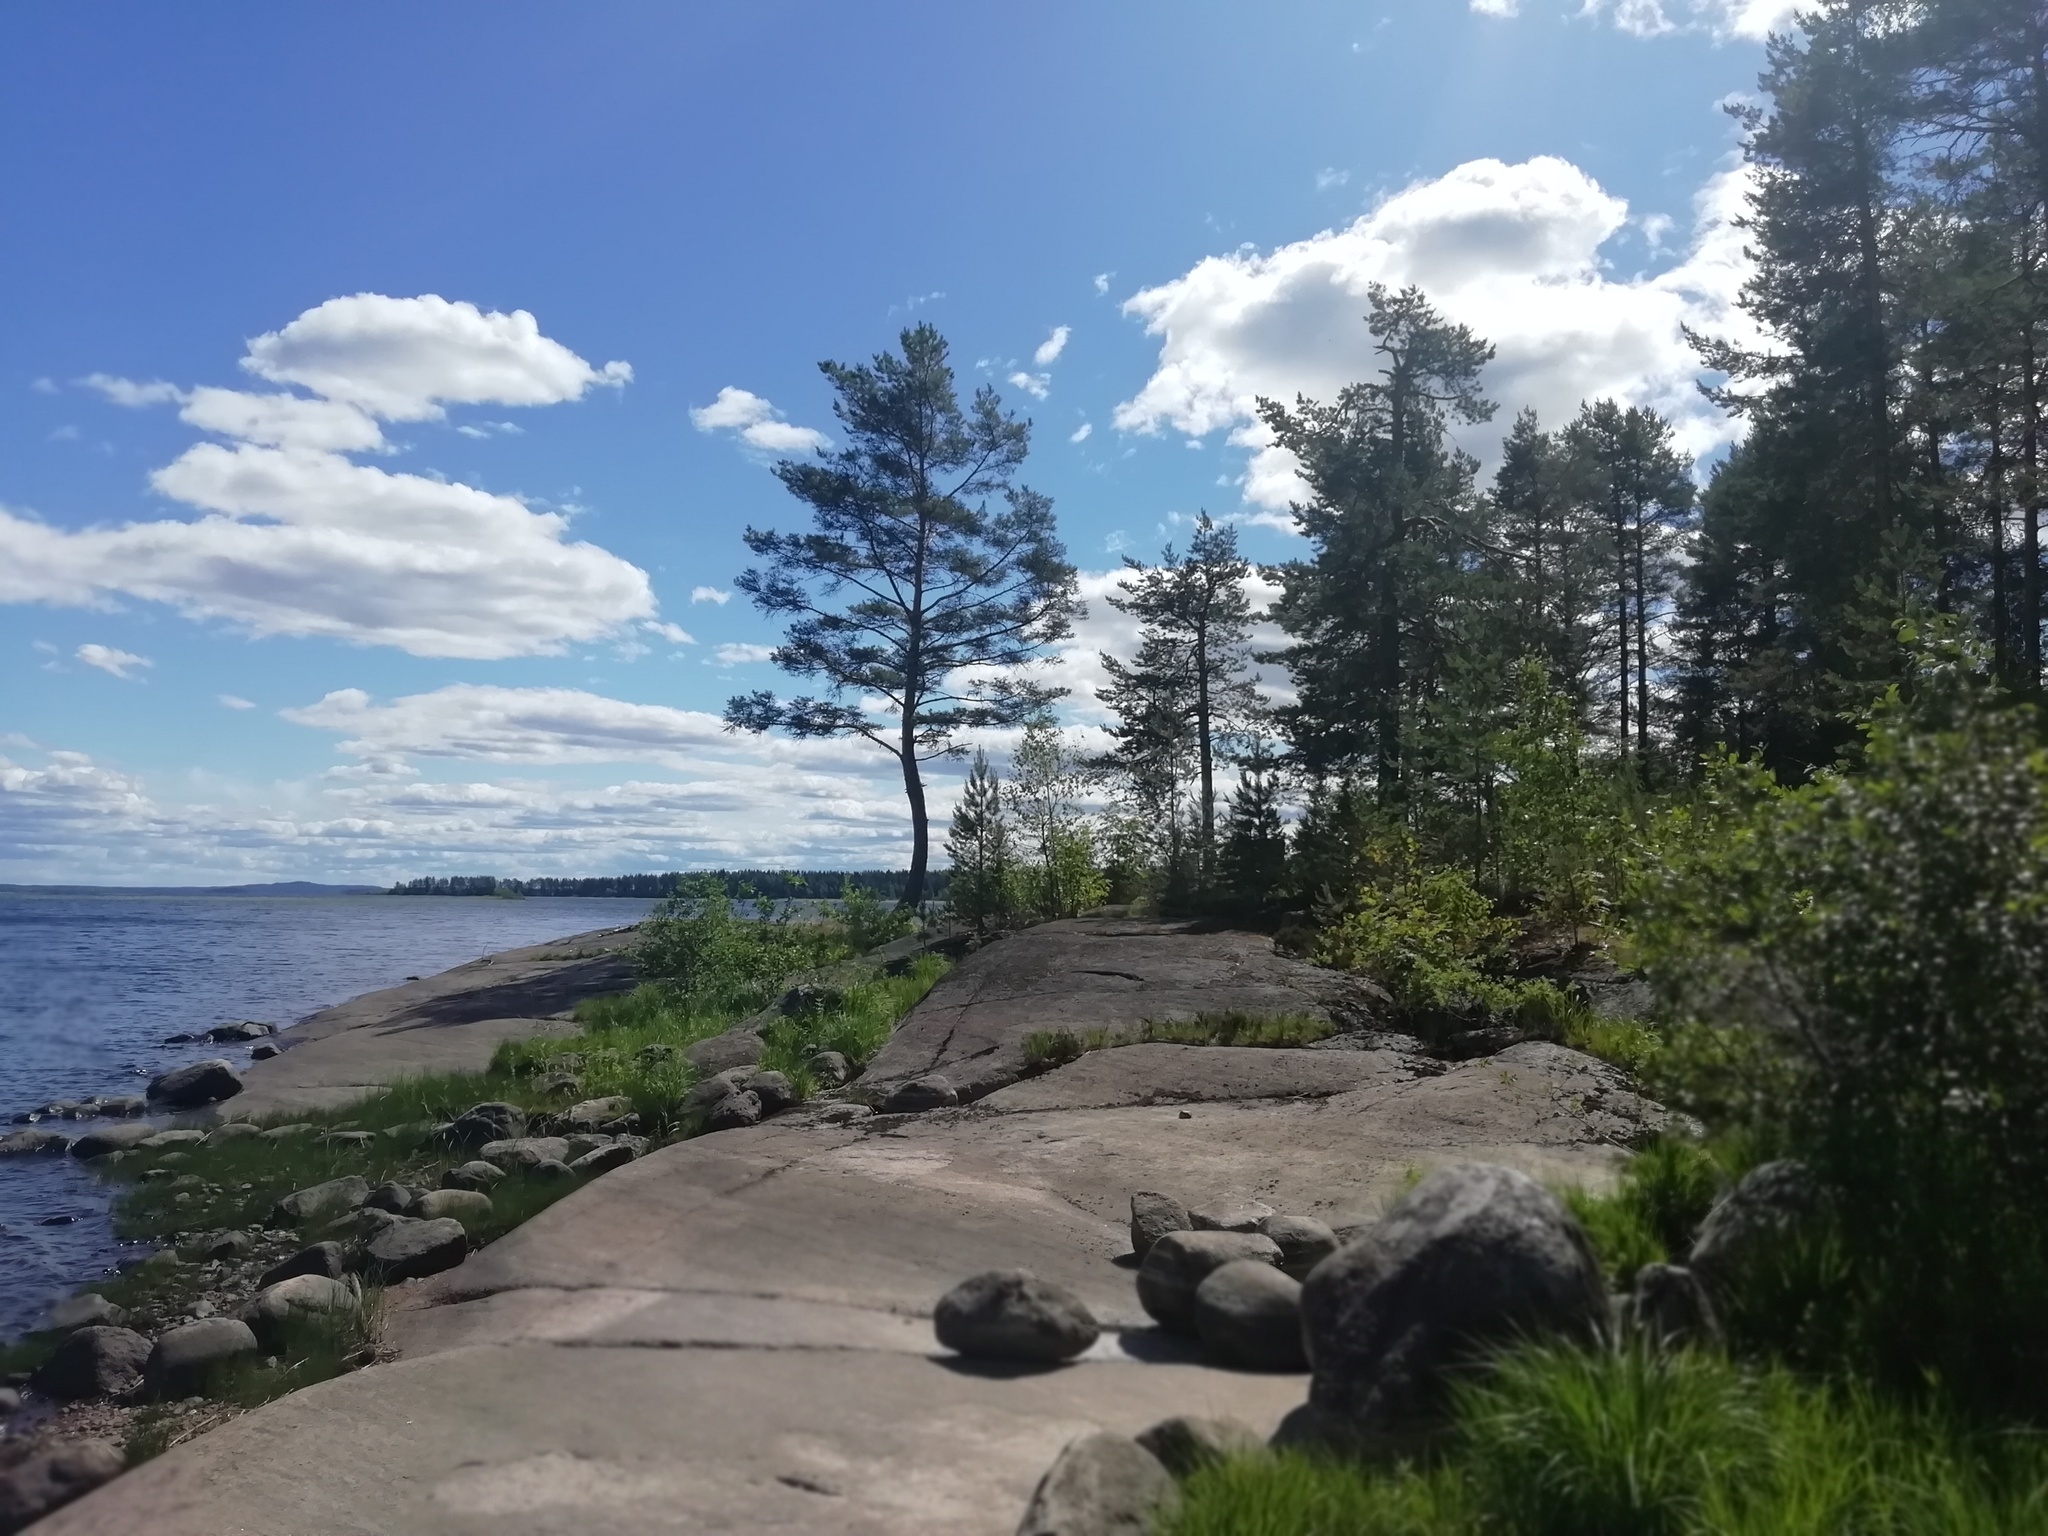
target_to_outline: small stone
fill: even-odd
[[[1281,1251],[1270,1239],[1258,1234],[1190,1230],[1165,1233],[1153,1246],[1142,1264],[1136,1281],[1139,1300],[1147,1313],[1168,1329],[1191,1334],[1196,1332],[1194,1305],[1197,1288],[1215,1270],[1235,1260],[1254,1260],[1277,1267]]]
[[[270,1216],[269,1226],[290,1228],[353,1211],[366,1203],[371,1193],[367,1180],[357,1175],[349,1175],[296,1191],[277,1202]]]
[[[208,1378],[225,1363],[258,1352],[258,1342],[249,1325],[235,1318],[215,1317],[182,1324],[160,1335],[152,1348],[144,1372],[145,1386],[152,1396],[163,1398],[191,1396],[204,1391]]]
[[[840,1051],[824,1050],[812,1054],[806,1061],[806,1065],[814,1078],[823,1086],[828,1088],[842,1086],[854,1077],[855,1071],[849,1059]]]
[[[414,1202],[416,1195],[414,1191],[396,1182],[388,1182],[374,1189],[364,1203],[368,1207],[396,1214],[404,1214]]]
[[[60,1154],[67,1150],[72,1139],[64,1133],[38,1128],[28,1128],[0,1138],[0,1157],[26,1155]]]
[[[636,1153],[630,1144],[615,1142],[595,1149],[578,1158],[569,1165],[573,1173],[582,1178],[597,1177],[635,1160]]]
[[[508,1172],[530,1171],[543,1161],[563,1161],[568,1148],[565,1139],[550,1137],[521,1137],[484,1144],[480,1151],[481,1160],[494,1164]]]
[[[283,1347],[292,1324],[309,1319],[325,1319],[357,1312],[361,1304],[360,1287],[350,1280],[308,1274],[293,1277],[260,1290],[239,1316],[269,1348]]]
[[[706,1112],[704,1118],[704,1130],[711,1132],[742,1128],[756,1124],[761,1118],[762,1106],[758,1096],[750,1092],[736,1091],[719,1098]]]
[[[347,1252],[339,1242],[323,1241],[303,1248],[265,1272],[257,1282],[258,1288],[263,1289],[298,1276],[312,1275],[338,1279],[347,1273]]]
[[[138,1095],[103,1098],[99,1103],[99,1114],[111,1117],[132,1117],[145,1113],[148,1107],[146,1097]]]
[[[369,1239],[365,1248],[366,1267],[378,1282],[386,1284],[433,1274],[460,1265],[468,1254],[468,1236],[460,1222],[452,1218],[421,1220],[397,1217],[385,1229]]]
[[[525,1112],[510,1103],[494,1101],[474,1105],[450,1123],[443,1135],[448,1144],[460,1147],[481,1147],[487,1143],[511,1140],[522,1137],[527,1129]]]
[[[476,1160],[448,1169],[443,1173],[441,1183],[444,1189],[477,1191],[486,1193],[506,1176],[505,1171],[492,1163]]]
[[[931,1074],[900,1085],[888,1094],[881,1107],[883,1113],[916,1113],[958,1105],[959,1097],[956,1087],[943,1074]]]
[[[789,1078],[779,1071],[766,1070],[750,1073],[740,1085],[741,1091],[753,1093],[760,1101],[764,1118],[792,1107],[799,1101]]]
[[[151,1350],[150,1341],[141,1334],[117,1325],[93,1325],[80,1328],[68,1335],[32,1374],[31,1383],[35,1390],[58,1401],[80,1401],[94,1398],[127,1396],[140,1385]]]
[[[293,1139],[313,1133],[317,1129],[313,1124],[305,1122],[296,1122],[264,1130],[260,1133],[263,1139],[271,1141],[281,1141]]]
[[[20,1531],[122,1473],[126,1460],[115,1446],[102,1440],[72,1440],[53,1443],[0,1472],[0,1531]]]
[[[1246,1233],[1259,1231],[1263,1222],[1276,1214],[1273,1208],[1257,1201],[1248,1201],[1230,1206],[1190,1210],[1191,1226],[1196,1230],[1204,1230]]]
[[[1077,1438],[1064,1449],[1037,1486],[1016,1536],[1146,1536],[1159,1516],[1179,1504],[1178,1486],[1160,1461],[1131,1438],[1099,1431]]]
[[[1337,1236],[1328,1225],[1316,1219],[1276,1214],[1262,1221],[1258,1230],[1277,1244],[1281,1251],[1280,1268],[1297,1281],[1305,1280],[1308,1272],[1337,1249]]]
[[[1300,1317],[1300,1283],[1270,1263],[1239,1259],[1215,1269],[1199,1284],[1194,1297],[1194,1322],[1207,1350],[1219,1363],[1259,1370],[1295,1371],[1306,1369]]]
[[[271,1025],[256,1021],[241,1021],[213,1027],[205,1032],[205,1038],[212,1043],[245,1043],[269,1036],[275,1032]]]
[[[252,1045],[249,1055],[252,1061],[260,1061],[272,1059],[282,1054],[280,1047],[274,1043],[266,1041]]]
[[[740,1084],[754,1069],[743,1066],[711,1075],[697,1083],[685,1094],[681,1104],[682,1111],[685,1115],[706,1113],[722,1099],[740,1090]]]
[[[1194,1118],[1192,1112],[1186,1109],[1178,1110],[1178,1118],[1185,1120]]]
[[[566,1145],[563,1161],[573,1164],[591,1152],[613,1144],[614,1138],[608,1134],[597,1132],[571,1133],[563,1138]]]
[[[842,1103],[827,1106],[817,1114],[819,1122],[829,1126],[847,1126],[872,1117],[875,1112],[869,1105]]]
[[[1167,1232],[1190,1230],[1192,1223],[1188,1211],[1180,1202],[1164,1194],[1150,1191],[1140,1191],[1132,1194],[1130,1229],[1133,1252],[1141,1260],[1148,1254],[1157,1240]]]
[[[569,1127],[590,1130],[629,1111],[633,1105],[631,1099],[621,1094],[607,1097],[588,1099],[575,1104],[562,1115],[562,1119]]]
[[[248,1254],[254,1246],[254,1239],[245,1231],[224,1231],[207,1238],[197,1245],[198,1257],[207,1260],[220,1261],[240,1258]]]
[[[493,1212],[493,1203],[488,1195],[479,1191],[459,1188],[444,1188],[426,1192],[418,1196],[408,1214],[423,1220],[453,1218],[467,1223],[487,1219]]]
[[[765,1053],[765,1043],[759,1033],[746,1029],[738,1029],[695,1042],[684,1049],[684,1058],[701,1073],[715,1074],[739,1067],[752,1067],[758,1064]]]
[[[1685,1344],[1711,1346],[1721,1342],[1721,1331],[1711,1300],[1699,1277],[1687,1268],[1661,1263],[1649,1263],[1637,1269],[1623,1312],[1624,1321],[1652,1344],[1665,1348]]]
[[[71,1332],[83,1327],[102,1326],[120,1327],[128,1321],[128,1312],[97,1293],[85,1292],[59,1302],[52,1306],[42,1326],[45,1332]]]
[[[1070,1290],[1022,1270],[992,1270],[966,1279],[941,1298],[933,1312],[936,1335],[940,1344],[970,1358],[1050,1362],[1068,1359],[1087,1350],[1099,1337],[1099,1328],[1086,1306]]]
[[[1136,1436],[1137,1443],[1154,1455],[1178,1481],[1199,1470],[1231,1458],[1255,1454],[1265,1449],[1265,1441],[1252,1427],[1236,1419],[1177,1415],[1152,1426]]]
[[[156,1133],[154,1128],[147,1124],[127,1124],[88,1131],[72,1141],[69,1151],[76,1158],[85,1160],[133,1148]]]
[[[231,1121],[216,1127],[205,1139],[208,1145],[226,1144],[234,1141],[259,1138],[263,1134],[259,1126],[243,1121]]]
[[[537,1182],[554,1182],[573,1181],[576,1177],[575,1172],[566,1161],[557,1158],[541,1160],[526,1170],[526,1177]]]
[[[175,1068],[152,1079],[147,1087],[147,1097],[151,1102],[174,1110],[197,1108],[231,1098],[242,1091],[243,1084],[232,1063],[221,1059],[212,1059]]]

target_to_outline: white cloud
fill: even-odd
[[[242,366],[272,382],[300,384],[330,400],[347,402],[391,421],[440,419],[444,402],[548,405],[580,399],[593,386],[621,386],[632,379],[631,365],[617,361],[595,368],[565,346],[542,335],[534,316],[526,311],[484,313],[467,301],[450,302],[435,295],[401,298],[364,293],[324,301],[281,329],[252,339]]]
[[[813,429],[788,423],[770,401],[749,391],[725,385],[711,405],[690,410],[692,422],[700,432],[733,431],[749,446],[764,452],[788,454],[810,452],[829,446],[830,439]]]
[[[1009,373],[1007,381],[1013,386],[1041,400],[1048,396],[1051,383],[1050,373],[1033,374],[1021,371]]]
[[[693,635],[679,626],[670,622],[644,621],[641,628],[667,640],[673,645],[693,645],[697,643]]]
[[[512,422],[486,421],[479,424],[465,424],[457,426],[455,430],[459,435],[480,440],[502,435],[523,435],[524,429]]]
[[[732,595],[730,591],[707,585],[694,586],[689,598],[692,604],[707,603],[723,606],[729,602]]]
[[[1681,30],[1704,30],[1721,39],[1736,38],[1759,42],[1774,32],[1789,30],[1805,0],[1682,0],[1684,21],[1674,20],[1671,11],[1682,3],[1677,0],[1624,0],[1583,0],[1580,16],[1610,18],[1617,29],[1640,38],[1657,37]],[[1472,0],[1473,9],[1482,10],[1499,0]]]
[[[1376,367],[1365,316],[1369,283],[1419,284],[1449,318],[1469,325],[1498,349],[1484,382],[1505,416],[1459,433],[1464,446],[1489,459],[1512,411],[1528,404],[1559,425],[1584,401],[1608,394],[1655,407],[1674,419],[1683,448],[1698,455],[1731,440],[1738,428],[1696,394],[1697,362],[1680,325],[1753,338],[1734,301],[1749,268],[1732,219],[1743,210],[1744,173],[1720,172],[1698,194],[1692,247],[1683,261],[1655,276],[1617,280],[1606,271],[1601,248],[1626,224],[1627,206],[1565,160],[1539,157],[1517,165],[1482,159],[1402,190],[1351,224],[1262,254],[1250,250],[1205,259],[1178,279],[1139,292],[1123,306],[1162,340],[1158,366],[1137,395],[1116,409],[1118,428],[1147,434],[1170,428],[1194,437],[1227,430],[1233,444],[1250,450],[1243,494],[1272,521],[1301,490],[1294,465],[1253,418],[1254,396],[1329,398]]]
[[[34,392],[49,395],[56,395],[60,393],[60,388],[53,379],[45,376],[32,380],[30,387]]]
[[[1070,434],[1069,441],[1073,443],[1080,443],[1086,441],[1092,434],[1093,429],[1092,423],[1084,422]]]
[[[1109,289],[1112,273],[1108,272],[1095,274],[1092,280],[1093,288],[1097,295],[1106,295]]]
[[[1350,171],[1332,167],[1325,167],[1317,172],[1315,179],[1315,190],[1322,192],[1347,185],[1350,179]]]
[[[1038,346],[1033,354],[1035,363],[1041,367],[1048,367],[1061,356],[1070,338],[1071,328],[1066,325],[1059,325],[1052,330],[1047,339]]]
[[[386,446],[373,416],[413,421],[441,415],[440,400],[533,405],[576,398],[595,385],[623,383],[631,374],[623,363],[596,369],[539,332],[530,314],[484,314],[468,303],[358,295],[327,302],[252,344],[244,365],[263,376],[319,389],[323,398],[133,383],[97,375],[86,382],[120,404],[143,405],[179,400],[184,420],[232,441],[199,443],[151,476],[154,490],[200,513],[198,517],[63,529],[0,506],[0,601],[102,607],[114,593],[167,604],[194,618],[224,620],[257,635],[317,635],[436,656],[487,659],[558,651],[568,643],[598,639],[655,612],[647,574],[593,544],[569,541],[567,517],[459,482],[361,465],[343,455]]]
[[[111,647],[95,643],[80,645],[75,653],[76,659],[86,665],[105,672],[115,677],[127,680],[134,669],[154,667],[154,663],[151,659]]]
[[[762,663],[771,659],[775,648],[769,645],[746,643],[723,643],[715,648],[712,659],[721,666],[727,666]]]
[[[1519,0],[1469,0],[1470,10],[1476,13],[1493,17],[1510,18],[1519,15]]]
[[[236,711],[248,711],[257,708],[254,702],[233,694],[222,693],[217,696],[218,702],[225,708]]]
[[[77,382],[96,391],[115,404],[129,408],[141,408],[183,399],[183,393],[175,386],[163,381],[154,381],[145,384],[101,373],[93,373]]]

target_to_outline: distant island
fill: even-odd
[[[144,886],[0,884],[0,894],[69,895],[193,895],[235,897],[321,897],[382,894],[384,887],[355,884],[344,885],[297,881],[221,886]]]
[[[909,876],[906,870],[715,870],[711,871],[648,873],[578,878],[542,877],[520,880],[491,875],[422,877],[390,886],[388,894],[405,895],[512,897],[603,897],[666,898],[684,887],[697,888],[716,881],[730,899],[841,899],[849,890],[863,889],[884,900],[900,899]],[[944,898],[946,874],[938,873],[926,877],[926,898]]]

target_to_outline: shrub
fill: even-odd
[[[721,888],[708,892],[678,890],[644,922],[636,959],[642,977],[665,985],[700,1010],[748,1011],[766,1004],[792,974],[825,964],[847,953],[842,934],[826,925],[797,922],[791,904],[757,916],[742,916]]]
[[[1722,1163],[1711,1150],[1680,1138],[1660,1137],[1638,1152],[1622,1170],[1612,1193],[1596,1196],[1577,1189],[1566,1191],[1566,1201],[1587,1231],[1612,1283],[1625,1288],[1642,1265],[1654,1262],[1684,1262],[1698,1227],[1729,1180]]]

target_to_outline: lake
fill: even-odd
[[[481,955],[640,920],[655,903],[622,898],[256,897],[0,894],[0,1122],[51,1100],[140,1093],[148,1078],[181,1062],[215,1056],[246,1060],[246,1046],[164,1046],[164,1037],[246,1018],[286,1025],[358,994],[450,968]],[[50,1302],[107,1273],[123,1252],[111,1234],[106,1193],[73,1158],[0,1158],[0,1339],[16,1337],[38,1319]]]

